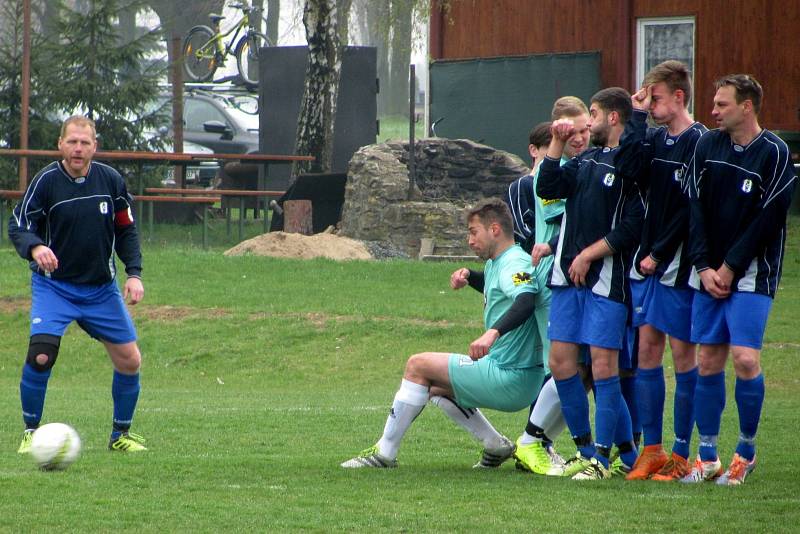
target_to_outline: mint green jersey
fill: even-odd
[[[544,200],[535,194],[539,175],[539,169],[537,168],[533,176],[533,185],[535,201],[535,208],[534,212],[535,222],[535,243],[545,243],[550,241],[560,230],[560,222],[554,222],[563,214],[565,207],[565,199]],[[543,286],[549,273],[555,256],[553,255],[542,258],[536,271],[537,279]],[[568,160],[568,158],[562,157],[560,163],[562,167]]]
[[[486,329],[491,328],[509,309],[518,295],[525,292],[536,293],[539,286],[532,274],[533,269],[530,260],[530,256],[516,243],[504,251],[496,259],[486,261],[484,273],[484,324]],[[533,367],[542,364],[542,355],[536,348],[537,342],[540,346],[535,316],[533,314],[522,325],[504,334],[493,344],[487,357],[492,359],[501,367],[522,369]]]

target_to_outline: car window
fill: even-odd
[[[184,113],[185,129],[193,131],[203,131],[203,123],[213,120],[222,122],[224,124],[229,125],[224,115],[216,108],[208,102],[200,99],[190,98],[185,100]]]

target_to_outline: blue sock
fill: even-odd
[[[26,363],[23,367],[20,385],[20,396],[22,409],[23,419],[27,429],[33,429],[37,428],[41,420],[43,411],[48,381],[51,373],[50,370],[43,372],[37,371],[33,367]]]
[[[724,410],[726,393],[725,386],[725,375],[724,371],[713,375],[698,376],[695,397],[694,411],[700,440],[699,455],[702,461],[713,461],[718,458],[717,447],[717,439],[719,434],[722,414]]]
[[[638,403],[638,409],[642,424],[645,446],[661,444],[663,437],[662,433],[665,396],[665,383],[663,367],[660,366],[652,369],[638,369],[636,389]]]
[[[619,376],[613,376],[606,379],[595,379],[596,396],[595,427],[596,434],[595,447],[607,453],[597,452],[594,457],[608,468],[609,461],[607,452],[613,444],[620,405],[623,401],[620,386]]]
[[[672,452],[688,460],[690,452],[691,437],[694,425],[694,399],[698,376],[698,371],[696,367],[684,373],[675,372],[676,385],[673,410],[675,439]]]
[[[632,418],[629,412],[629,406],[625,399],[621,397],[618,413],[618,417],[616,422],[614,442],[619,450],[621,459],[627,466],[632,467],[636,461],[638,453],[633,441]]]
[[[113,410],[113,424],[112,439],[116,439],[122,433],[130,429],[140,390],[139,374],[129,375],[123,374],[115,370],[113,376],[112,386]]]
[[[735,397],[738,409],[740,430],[739,441],[735,452],[751,462],[755,456],[755,438],[765,393],[764,375],[760,373],[757,377],[748,380],[737,377],[735,387]]]
[[[641,434],[643,429],[641,421],[641,415],[639,412],[639,405],[637,401],[636,392],[638,381],[638,370],[636,375],[630,376],[620,376],[620,383],[621,391],[624,401],[626,402],[627,408],[631,422],[632,435]]]
[[[576,373],[573,377],[563,380],[555,380],[555,382],[562,407],[562,412],[573,439],[577,440],[587,435],[591,436],[591,429],[589,417],[589,402],[580,376]],[[582,456],[589,458],[595,454],[595,448],[590,439],[588,443],[583,443],[578,447]]]

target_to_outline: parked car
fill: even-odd
[[[209,160],[207,161],[200,161],[186,166],[185,184],[205,187],[209,187],[213,184],[221,166],[216,160]],[[212,150],[204,146],[188,141],[184,141],[183,152],[187,153],[204,154],[213,154]],[[167,171],[165,179],[161,181],[164,187],[176,187],[174,172],[175,167],[170,166]],[[173,149],[170,143],[165,150],[172,151]]]
[[[228,95],[199,90],[188,90],[184,95],[184,132],[183,130],[184,142],[190,142],[207,147],[217,153],[252,153],[259,151],[259,129],[258,102],[255,97],[248,95]],[[160,103],[166,116],[171,115],[171,94],[163,94],[160,98]]]

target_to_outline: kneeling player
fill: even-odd
[[[347,468],[372,467],[397,467],[397,453],[404,434],[429,400],[441,408],[448,416],[478,439],[484,447],[482,458],[475,467],[497,467],[513,455],[514,444],[494,429],[477,408],[482,407],[511,412],[527,407],[536,396],[542,384],[544,372],[540,351],[535,350],[539,341],[533,311],[537,284],[531,273],[530,257],[514,241],[511,215],[503,200],[490,199],[467,211],[469,247],[487,263],[483,272],[460,268],[451,275],[450,286],[457,290],[468,285],[483,292],[485,305],[483,314],[486,332],[470,345],[469,355],[430,352],[413,355],[409,358],[400,388],[395,397],[381,437],[376,445],[340,465]]]

